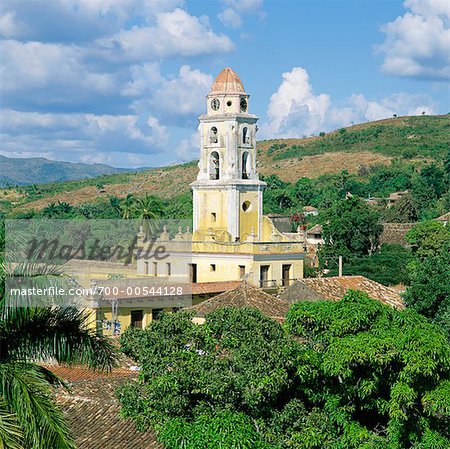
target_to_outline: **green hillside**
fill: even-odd
[[[394,162],[399,166],[409,166],[415,170],[435,160],[440,166],[450,147],[450,115],[433,116],[401,117],[355,125],[315,137],[258,141],[258,171],[262,176],[276,175],[284,182],[293,183],[303,177],[314,179],[324,175],[337,174],[345,171],[362,179],[373,168],[390,165]],[[35,180],[46,180],[44,174],[58,178],[66,175],[61,166],[65,163],[56,163],[54,174],[48,160],[41,170],[27,164],[26,160],[20,160],[23,165],[20,169],[34,185],[6,189],[0,192],[0,212],[24,211],[29,209],[40,210],[48,204],[62,202],[78,205],[106,200],[110,196],[123,197],[130,193],[136,196],[154,195],[166,199],[189,192],[189,183],[195,179],[198,169],[195,161],[189,163],[125,173],[109,174],[74,181],[39,184]],[[80,165],[80,172],[72,170],[71,175],[75,178],[82,173],[86,176],[95,176],[82,171],[87,168],[107,170],[111,167],[78,164],[67,164],[70,169]],[[0,173],[4,176],[11,176],[10,172],[0,167]],[[12,160],[3,157],[0,162],[4,163]]]
[[[40,183],[61,182],[86,178],[92,178],[101,175],[108,174],[121,173],[127,171],[126,169],[116,168],[102,164],[96,164],[74,163],[53,161],[43,158],[10,158],[0,155],[0,186],[13,185],[20,185]]]
[[[450,115],[442,116],[416,116],[395,118],[362,124],[340,129],[329,134],[321,133],[320,137],[306,139],[302,142],[288,145],[276,143],[271,145],[267,148],[267,154],[275,161],[339,151],[350,152],[372,151],[386,156],[409,159],[418,157],[423,158],[439,159],[444,156],[450,145]]]

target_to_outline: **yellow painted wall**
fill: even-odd
[[[131,311],[138,310],[143,310],[143,328],[149,325],[152,321],[152,309],[147,307],[140,307],[138,305],[131,307],[123,307],[119,306],[117,315],[117,319],[120,321],[121,325],[120,333],[122,333],[130,326],[131,320]],[[97,311],[97,320],[112,320],[112,313],[110,308],[102,308]],[[113,330],[108,330],[99,323],[98,325],[104,335],[113,335]],[[172,311],[172,308],[164,308],[165,311],[170,312]]]
[[[256,191],[244,192],[240,192],[239,199],[239,226],[240,224],[239,232],[241,241],[245,241],[253,228],[255,233],[257,234],[259,225],[258,223],[259,219],[258,209],[259,207],[259,193]],[[250,203],[250,207],[245,211],[243,209],[243,204],[248,201]]]
[[[219,190],[198,191],[198,195],[199,209],[201,213],[198,225],[200,230],[206,230],[211,227],[214,230],[227,230],[228,206],[228,193],[226,190]],[[216,221],[214,222],[211,215],[212,212],[216,213]]]
[[[240,280],[239,271],[239,266],[245,266],[245,270],[246,274],[250,273],[252,266],[252,259],[248,257],[222,257],[219,255],[208,255],[206,258],[193,256],[193,263],[197,263],[197,282],[201,283],[204,282],[209,282],[232,281]],[[212,268],[211,265],[215,265],[215,272]]]

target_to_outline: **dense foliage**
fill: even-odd
[[[343,265],[343,275],[361,275],[387,286],[391,285],[406,284],[410,284],[410,271],[408,267],[413,257],[411,250],[399,245],[382,245],[380,250],[368,256],[358,257],[352,257],[345,261]],[[330,268],[329,276],[338,276],[338,269],[336,264],[329,264]]]
[[[373,197],[379,199],[379,208],[383,221],[394,222],[413,222],[419,219],[428,219],[437,217],[450,209],[450,178],[445,168],[433,163],[426,165],[418,172],[415,165],[396,160],[389,166],[360,167],[360,173],[352,174],[344,171],[339,174],[331,174],[323,175],[313,179],[307,178],[300,178],[294,183],[284,182],[274,175],[261,177],[268,185],[264,194],[264,213],[293,213],[303,209],[308,204],[323,210],[328,208],[336,201],[344,198],[348,193],[365,199]],[[390,209],[383,199],[387,198],[391,193],[406,190],[411,192]]]
[[[192,324],[190,313],[183,312],[164,316],[144,330],[126,332],[122,339],[129,353],[136,357],[142,368],[139,382],[133,382],[118,391],[124,415],[134,420],[140,430],[152,428],[169,448],[214,448],[321,449],[384,448],[388,449],[419,448],[447,448],[450,444],[450,405],[448,392],[450,383],[450,345],[441,330],[413,311],[396,311],[357,292],[349,292],[341,302],[305,302],[294,305],[288,314],[286,329],[256,311],[247,309],[222,309],[207,315],[205,325]]]
[[[364,201],[356,197],[349,198],[337,201],[319,217],[322,223],[324,244],[320,249],[320,257],[324,259],[328,257],[335,257],[341,255],[347,258],[354,256],[365,256],[373,253],[379,248],[379,238],[383,229],[378,213],[367,205]]]
[[[407,239],[413,246],[415,258],[410,264],[411,286],[407,289],[405,297],[407,304],[444,328],[450,339],[450,227],[438,222],[433,221],[418,223],[407,235]]]

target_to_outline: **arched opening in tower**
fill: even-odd
[[[250,157],[248,152],[244,152],[242,155],[242,162],[241,166],[242,172],[242,179],[249,179],[250,177]]]
[[[213,180],[218,180],[220,177],[220,157],[218,152],[214,151],[210,154],[209,163],[209,169],[210,179]]]

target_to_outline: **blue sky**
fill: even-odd
[[[449,83],[450,75],[450,8],[448,0],[202,0],[3,0],[0,6],[0,154],[12,157],[45,157],[56,160],[99,162],[122,167],[153,166],[194,159],[198,156],[197,133],[197,116],[205,110],[205,97],[215,77],[224,66],[231,66],[239,73],[251,98],[250,109],[260,117],[259,139],[308,136],[352,124],[394,115],[450,112]]]

